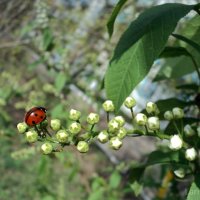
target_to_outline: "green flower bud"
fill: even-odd
[[[120,148],[122,145],[122,141],[117,137],[113,137],[111,138],[109,143],[112,149],[116,150],[120,149]]]
[[[107,112],[113,112],[115,108],[113,102],[110,100],[106,100],[102,105],[104,110]]]
[[[82,153],[85,153],[89,151],[89,146],[87,142],[83,141],[79,141],[77,145],[77,150]]]
[[[135,106],[136,104],[136,103],[135,99],[131,97],[127,97],[124,102],[124,104],[127,108],[131,108]]]
[[[142,126],[146,125],[147,121],[147,116],[142,113],[138,113],[135,117],[135,120],[138,125]]]
[[[28,125],[24,122],[20,123],[18,123],[17,126],[18,132],[21,134],[25,133],[28,127]]]
[[[160,122],[158,117],[149,117],[147,121],[147,125],[149,129],[155,131],[155,130],[159,130],[160,128]]]
[[[100,141],[98,142],[105,143],[109,140],[109,136],[108,132],[104,130],[105,131],[102,131],[98,134],[97,139]]]
[[[87,122],[92,125],[93,125],[99,122],[99,115],[95,113],[90,113],[87,118]]]
[[[80,119],[81,115],[81,112],[74,109],[71,109],[69,113],[69,119],[76,121]]]
[[[69,126],[69,130],[72,134],[76,135],[77,134],[81,131],[81,127],[80,123],[74,122]]]
[[[188,124],[184,126],[184,131],[185,135],[190,137],[191,136],[195,135],[195,132],[189,124]]]
[[[38,134],[35,130],[31,130],[27,132],[26,133],[26,139],[29,143],[33,143],[37,141],[38,139]]]
[[[185,174],[185,170],[182,168],[178,168],[180,169],[174,170],[174,174],[179,178],[184,178]]]
[[[124,139],[126,137],[127,131],[124,127],[122,127],[118,130],[117,135],[117,137],[120,139]]]
[[[50,125],[52,129],[52,130],[57,131],[61,128],[61,121],[58,119],[53,119],[50,121]]]
[[[164,118],[169,121],[171,121],[173,119],[173,115],[172,111],[166,111],[164,114]]]
[[[157,109],[157,105],[156,104],[152,102],[148,102],[146,105],[146,109],[147,113],[151,114],[149,113],[155,113]]]
[[[53,147],[51,143],[47,142],[43,144],[42,143],[41,149],[43,154],[48,154],[52,153],[53,149]]]
[[[174,108],[173,108],[172,112],[174,116],[174,119],[180,119],[184,117],[184,114],[183,109],[176,107]]]
[[[198,137],[200,137],[200,127],[198,127],[197,130]]]
[[[68,142],[69,138],[69,133],[68,135],[67,131],[63,130],[59,130],[56,134],[56,139],[57,137],[58,142],[63,143],[64,143]]]
[[[125,121],[123,117],[121,116],[116,116],[114,119],[119,123],[120,127],[123,127],[125,125]]]
[[[195,149],[193,148],[189,148],[191,149],[187,149],[185,153],[185,158],[190,161],[192,161],[196,159],[197,155],[197,153]]]
[[[117,123],[119,122],[114,119],[113,119],[111,120],[110,120],[108,124],[108,128],[109,132],[113,132],[112,133],[117,131],[118,129],[119,131],[120,125],[121,124]]]

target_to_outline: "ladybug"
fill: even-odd
[[[34,125],[39,124],[46,119],[46,112],[47,110],[43,107],[34,107],[30,109],[25,115],[25,123],[29,126],[36,126]]]

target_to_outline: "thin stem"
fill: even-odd
[[[180,136],[181,136],[180,130],[179,130],[175,121],[173,119],[172,121],[174,126]]]
[[[134,113],[133,108],[130,108],[132,117],[133,120],[135,117]]]
[[[105,113],[107,114],[107,124],[109,121],[109,112]]]
[[[195,69],[197,73],[199,80],[199,87],[200,85],[200,72],[197,64],[195,60],[191,54],[190,53],[190,57],[195,67]]]
[[[93,124],[90,129],[91,133],[92,132],[95,125],[96,124]]]

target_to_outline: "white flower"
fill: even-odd
[[[179,178],[184,178],[185,174],[185,170],[182,168],[178,168],[180,169],[174,170],[174,174]]]
[[[147,123],[147,119],[146,115],[143,114],[143,113],[139,113],[135,116],[135,120],[138,125],[142,126],[146,124]]]
[[[172,111],[167,111],[164,113],[164,117],[166,120],[170,120],[169,121],[173,119],[173,115]]]
[[[146,105],[146,109],[147,113],[152,113],[156,112],[157,108],[157,105],[156,104],[152,102],[148,102]]]
[[[69,117],[70,119],[75,121],[79,120],[81,116],[81,112],[74,109],[71,109],[69,113]]]
[[[119,130],[120,126],[119,122],[114,119],[113,119],[109,121],[108,126],[109,132],[114,132],[118,130]]]
[[[197,153],[195,149],[193,148],[189,148],[191,149],[187,149],[185,153],[185,156],[187,160],[191,161],[195,160],[196,156],[197,158]]]
[[[170,139],[170,141],[169,148],[173,150],[177,150],[182,148],[183,144],[183,140],[181,139],[179,135],[173,135]]]
[[[114,111],[115,108],[113,102],[110,100],[106,100],[102,105],[104,110],[107,112],[111,112]]]
[[[114,137],[110,139],[110,144],[111,148],[115,149],[113,150],[118,150],[122,145],[122,141],[117,137]]]
[[[114,118],[120,125],[120,127],[124,126],[125,122],[124,118],[121,116],[117,116]]]
[[[135,106],[136,104],[136,103],[135,99],[131,97],[127,97],[124,102],[124,104],[127,108],[131,108]]]
[[[101,131],[98,135],[97,137],[98,139],[101,143],[105,143],[109,140],[109,136],[107,132],[108,131]]]
[[[147,121],[148,128],[151,130],[159,130],[160,128],[160,122],[158,117],[149,117]]]
[[[99,115],[95,113],[90,113],[87,118],[87,122],[92,125],[98,123],[99,121]]]
[[[173,108],[172,112],[174,116],[175,119],[179,119],[184,117],[184,114],[183,109],[176,107],[174,108]]]
[[[188,136],[192,136],[196,133],[195,132],[189,124],[187,124],[186,126],[185,124],[184,131],[185,135]]]

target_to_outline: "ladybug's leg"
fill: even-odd
[[[40,138],[41,136],[42,138],[42,136],[39,130],[35,124],[34,127]]]
[[[49,135],[51,138],[52,136],[49,132],[45,126],[44,129],[45,133]]]

